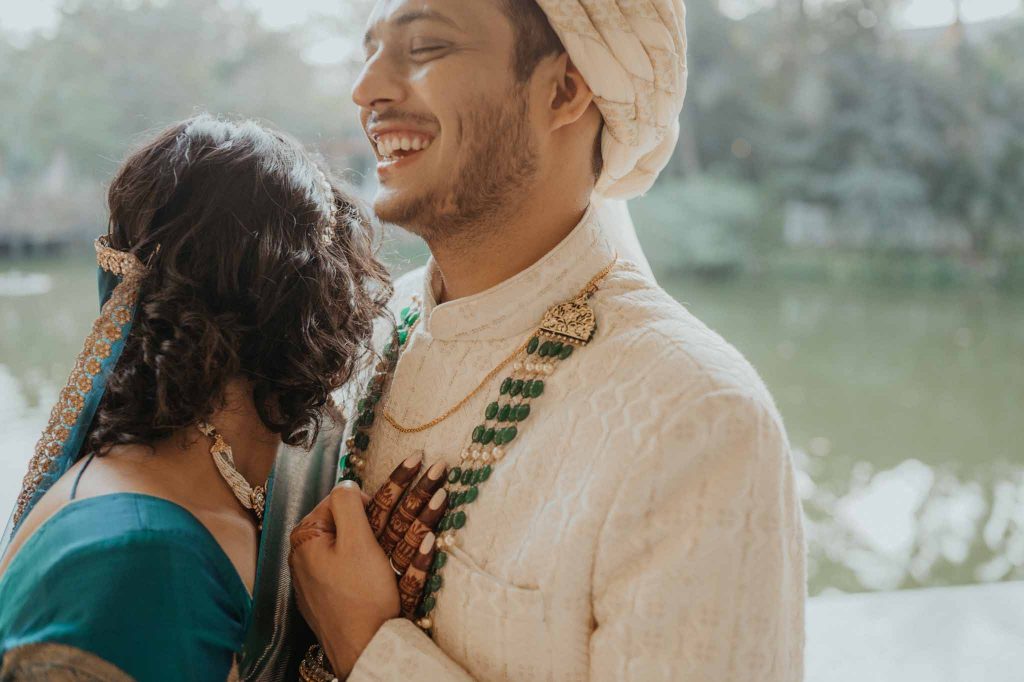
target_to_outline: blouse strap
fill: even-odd
[[[87,458],[81,469],[77,473],[74,479],[70,494],[70,500],[76,499],[78,486],[82,476],[95,457],[95,453],[91,453]]]

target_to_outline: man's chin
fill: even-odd
[[[425,202],[423,199],[391,191],[380,191],[374,199],[373,208],[374,212],[380,221],[393,224],[408,230],[415,232],[419,217],[423,210]]]

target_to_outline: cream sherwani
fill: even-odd
[[[591,302],[599,320],[595,339],[558,367],[489,481],[481,485],[479,500],[465,507],[468,519],[443,571],[444,585],[433,613],[434,641],[405,619],[386,622],[360,658],[349,680],[479,680],[792,681],[802,679],[806,550],[788,443],[779,414],[765,386],[741,355],[627,261],[620,261]],[[616,232],[592,210],[562,243],[527,271],[482,294],[437,305],[438,276],[433,265],[404,277],[397,286],[395,309],[406,306],[414,292],[423,298],[422,320],[405,348],[385,403],[401,424],[426,423],[465,396],[496,365],[529,336],[549,307],[573,296],[614,258],[606,235]],[[376,489],[401,460],[421,450],[427,464],[442,460],[455,467],[502,377],[449,420],[425,432],[404,436],[378,417],[365,471],[366,490]]]

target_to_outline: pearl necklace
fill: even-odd
[[[219,472],[229,486],[242,507],[251,512],[256,518],[258,529],[262,531],[262,525],[266,500],[266,483],[253,487],[240,473],[235,466],[232,449],[212,424],[201,420],[196,425],[197,429],[204,435],[213,439],[214,443],[210,449],[210,453]]]

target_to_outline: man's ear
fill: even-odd
[[[551,89],[549,104],[551,115],[551,131],[556,130],[562,127],[573,124],[581,118],[593,102],[594,94],[578,69],[572,62],[567,53],[562,53],[555,61],[552,66],[555,77]]]

